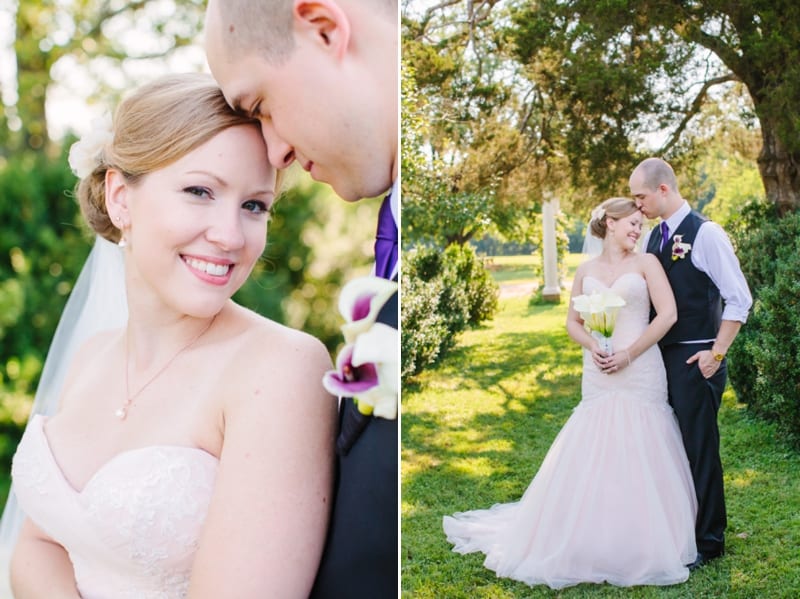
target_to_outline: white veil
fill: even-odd
[[[590,259],[600,255],[603,249],[603,240],[593,235],[591,231],[591,224],[593,217],[591,216],[585,227],[585,236],[581,253],[587,255]],[[641,233],[634,250],[638,253],[646,251],[645,241],[648,237],[650,231],[652,227],[649,220],[644,219]]]
[[[122,250],[115,244],[97,236],[93,247],[84,265],[63,311],[48,352],[30,414],[53,414],[57,408],[63,383],[76,351],[87,340],[98,332],[124,326],[127,320],[127,302],[125,290],[125,276]],[[17,503],[12,485],[0,524],[0,567],[4,568],[0,574],[0,597],[11,596],[7,585],[9,559],[20,530],[23,514]]]
[[[593,235],[591,232],[590,220],[587,224],[585,230],[585,236],[582,249],[582,253],[587,255],[590,257],[594,257],[598,256],[602,253],[603,245],[603,240]]]

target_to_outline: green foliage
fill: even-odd
[[[403,133],[401,137],[401,170],[404,181],[414,181],[418,174],[424,172],[426,160],[422,152],[426,128],[424,116],[422,110],[424,103],[416,85],[414,68],[404,58],[402,62],[401,75],[401,129]]]
[[[444,188],[444,184],[432,172],[428,175],[417,176],[417,193],[404,194],[403,213],[403,240],[414,243],[431,243],[443,246],[451,244],[463,244],[472,239],[480,238],[491,226],[493,210],[495,206],[495,194],[491,189],[480,192],[453,192]],[[427,177],[424,182],[421,177]]]
[[[89,249],[76,204],[69,194],[75,182],[62,157],[54,160],[40,154],[20,153],[0,165],[0,295],[0,471],[9,472],[11,458],[24,426],[49,343],[64,305]]]
[[[731,382],[739,395],[755,414],[776,422],[779,430],[800,448],[800,318],[800,212],[775,220],[762,221],[761,226],[751,229],[738,240],[738,252],[743,271],[750,285],[755,301],[751,316],[743,327],[729,353]]]
[[[445,340],[448,336],[448,330],[444,315],[438,310],[443,286],[442,280],[438,277],[427,281],[419,276],[410,276],[406,272],[403,279],[403,287],[401,335],[401,375],[404,380],[421,372],[425,367],[436,362],[439,356]],[[404,268],[409,269],[419,250],[404,253]]]
[[[498,287],[471,247],[450,245],[444,252],[445,262],[450,265],[450,280],[444,281],[447,283],[460,284],[464,286],[467,308],[467,325],[474,327],[493,317],[498,307]]]
[[[461,13],[472,10],[463,2],[450,2],[414,14],[411,9],[403,15],[403,68],[409,72],[409,82],[404,88],[403,117],[412,123],[403,152],[413,157],[411,169],[403,171],[404,206],[403,237],[407,242],[444,245],[478,239],[487,232],[523,241],[519,236],[519,224],[527,218],[541,200],[542,188],[553,189],[560,179],[557,168],[545,176],[540,158],[548,146],[524,134],[528,124],[539,122],[539,111],[519,103],[526,90],[535,95],[535,88],[520,74],[520,65],[513,60],[512,49],[504,30],[499,24],[507,13],[503,3],[484,4],[469,15]]]
[[[442,358],[455,344],[457,335],[469,327],[476,327],[482,322],[492,318],[497,308],[497,286],[471,247],[452,245],[442,252],[435,248],[418,248],[404,253],[403,303],[401,329],[401,374],[404,379],[418,374],[431,364]]]
[[[489,228],[497,211],[496,192],[495,185],[469,190],[452,180],[452,176],[458,178],[439,156],[427,156],[424,148],[425,140],[433,128],[429,120],[428,103],[417,87],[414,67],[404,60],[402,75],[402,117],[403,135],[401,139],[403,184],[403,238],[408,246],[412,244],[427,243],[444,246],[454,243],[463,244],[470,240],[480,238]]]
[[[598,204],[602,196],[619,195],[634,165],[646,155],[663,155],[683,172],[703,158],[711,132],[735,121],[758,137],[759,174],[769,202],[778,206],[782,215],[800,204],[800,182],[792,165],[800,163],[800,65],[800,5],[790,0],[729,2],[657,3],[641,0],[597,2],[590,0],[476,3],[466,0],[430,4],[410,1],[404,15],[404,54],[413,67],[427,106],[431,155],[442,159],[448,167],[442,175],[454,190],[474,192],[490,185],[489,172],[497,175],[498,206],[504,208],[540,201],[542,189],[572,200],[581,209]],[[735,189],[720,190],[721,205],[714,207],[715,218],[733,216],[737,194],[755,191],[755,171],[750,170]],[[718,109],[715,120],[702,117],[703,112]],[[743,159],[755,168],[755,156],[748,152]]]
[[[52,335],[63,307],[89,248],[76,203],[69,195],[75,181],[62,159],[52,160],[40,154],[18,154],[0,170],[0,223],[0,303],[4,311],[0,321],[0,334],[3,340],[0,356],[0,380],[4,389],[16,393],[32,393]]]
[[[754,0],[734,3],[661,3],[655,11],[651,2],[643,0],[611,2],[544,0],[534,3],[521,3],[515,12],[509,34],[516,44],[518,59],[541,72],[543,57],[559,56],[553,75],[543,82],[544,89],[562,109],[564,117],[564,145],[575,184],[594,185],[608,193],[623,180],[640,157],[648,133],[669,132],[658,154],[674,157],[687,156],[696,142],[702,143],[704,133],[693,120],[705,105],[718,102],[720,86],[739,80],[748,91],[749,115],[756,115],[765,140],[759,163],[768,198],[784,212],[800,205],[800,188],[788,165],[797,162],[800,151],[798,128],[800,85],[796,76],[800,57],[800,7],[789,0],[766,4]]]

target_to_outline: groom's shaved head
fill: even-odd
[[[264,59],[273,63],[279,63],[291,54],[294,48],[293,27],[295,0],[209,0],[207,12],[207,29],[210,22],[219,28],[229,60],[240,54],[256,51]],[[397,0],[331,0],[332,3],[345,5],[350,2],[361,3],[392,19],[397,19]]]
[[[643,177],[642,181],[647,188],[652,190],[657,188],[661,183],[665,184],[673,191],[678,192],[678,183],[673,169],[667,162],[660,158],[654,157],[646,159],[639,164],[634,171],[634,173],[639,172]]]
[[[212,25],[219,28],[217,34],[221,36],[228,60],[244,53],[256,51],[269,62],[278,62],[290,55],[294,47],[292,23],[293,19],[293,0],[270,0],[264,1],[242,0],[210,0],[208,4],[206,28]]]

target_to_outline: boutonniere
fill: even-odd
[[[682,235],[676,235],[673,237],[672,256],[672,260],[675,261],[679,259],[684,259],[688,253],[691,249],[691,244],[682,242]]]
[[[383,306],[397,289],[397,283],[379,277],[369,276],[351,280],[342,290],[339,300],[339,309],[346,321],[342,328],[345,339],[345,345],[337,356],[336,369],[326,373],[323,378],[323,386],[331,393],[338,396],[353,397],[359,411],[363,414],[394,420],[397,415],[398,377],[398,330],[375,320]]]

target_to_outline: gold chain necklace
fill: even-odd
[[[215,321],[216,315],[214,315],[208,325],[197,335],[175,353],[164,365],[133,394],[130,394],[129,387],[129,335],[126,331],[125,356],[125,390],[126,398],[121,407],[116,410],[115,416],[121,420],[125,420],[128,414],[128,411],[134,401],[140,394],[172,364],[177,357],[197,342],[211,327]]]

